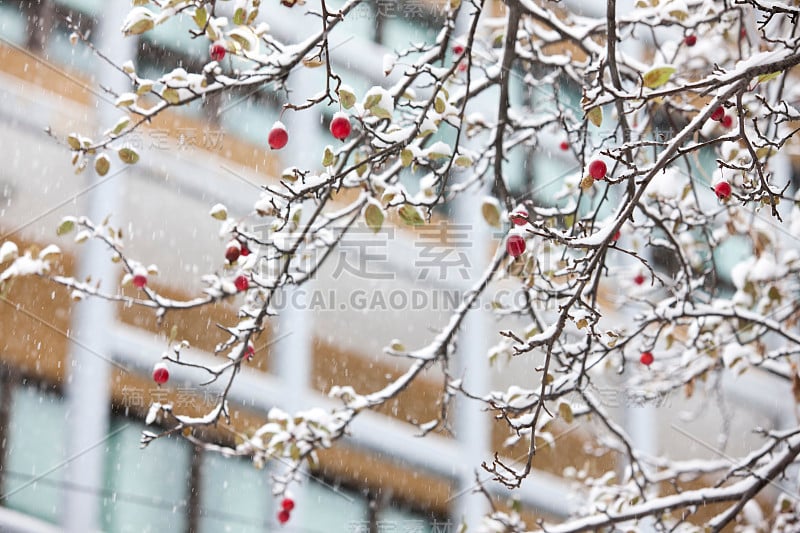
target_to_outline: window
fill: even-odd
[[[422,533],[432,533],[434,530],[429,519],[425,516],[406,509],[394,507],[389,507],[380,511],[378,521],[378,531],[392,531]],[[447,522],[435,520],[434,522],[437,527],[445,526]],[[447,528],[450,530],[456,528]]]
[[[12,391],[12,408],[8,427],[9,444],[6,450],[6,460],[3,490],[9,495],[4,504],[8,507],[50,522],[58,523],[61,513],[61,484],[64,480],[64,470],[60,468],[47,472],[62,463],[66,457],[64,407],[63,400],[55,394],[42,391],[32,386],[17,386]]]
[[[0,35],[6,40],[17,45],[24,46],[28,39],[27,22],[26,12],[20,6],[13,3],[0,3]]]
[[[109,434],[122,428],[108,440],[105,470],[105,487],[111,494],[103,497],[101,522],[104,531],[125,533],[154,532],[185,532],[188,516],[188,499],[192,449],[187,442],[176,437],[162,438],[152,443],[144,450],[140,449],[139,442],[140,435],[145,426],[129,419],[116,418],[112,420]]]
[[[100,13],[105,4],[104,0],[57,0],[56,3],[66,7],[75,9],[85,13]]]
[[[179,15],[142,34],[142,38],[153,47],[165,49],[187,57],[205,59],[208,54],[208,40],[204,35],[197,38],[190,38],[189,29],[197,30],[196,24],[189,16]]]
[[[363,495],[350,491],[324,484],[315,480],[307,480],[303,489],[305,506],[309,510],[298,515],[297,526],[299,530],[311,533],[352,533],[358,531],[368,531],[364,528],[369,524],[367,502]]]
[[[227,94],[220,100],[219,111],[219,123],[224,129],[226,133],[230,133],[255,144],[266,146],[267,135],[273,124],[278,118],[279,114],[276,101],[264,91],[246,88],[241,91]]]
[[[357,5],[342,22],[338,23],[334,32],[340,37],[349,36],[353,36],[357,39],[361,39],[374,40],[376,35],[376,21],[377,15],[375,9],[376,6],[371,2],[367,1]],[[347,3],[343,0],[334,0],[327,2],[328,10],[333,12],[340,9]]]
[[[419,2],[396,3],[392,9],[385,8],[391,3],[379,1],[379,18],[380,22],[377,26],[379,33],[376,38],[377,41],[391,49],[400,51],[408,48],[415,44],[428,43],[432,42],[441,30],[444,18],[423,8]]]
[[[247,460],[227,458],[215,453],[203,453],[200,488],[201,500],[199,512],[200,533],[256,533],[269,529],[273,521],[273,497],[271,491],[271,482],[268,469],[258,470]]]

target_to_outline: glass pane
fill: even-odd
[[[255,533],[269,529],[274,506],[268,470],[258,470],[249,462],[241,459],[227,458],[215,453],[205,453],[203,459],[201,475],[200,533],[224,533],[228,532],[247,533]]]
[[[24,488],[22,486],[62,463],[66,457],[65,440],[64,404],[59,397],[30,386],[16,386],[13,392],[12,408],[9,427],[9,441],[4,491],[12,493],[5,502],[8,507],[54,523],[58,523],[60,516],[60,484],[63,480],[64,469],[57,469]]]
[[[333,533],[352,533],[358,531],[364,531],[367,524],[367,502],[364,497],[356,493],[339,489],[335,490],[316,481],[309,481],[304,483],[302,500],[292,514],[292,523],[297,518],[296,527],[301,531]]]
[[[21,45],[25,45],[27,39],[26,22],[26,18],[18,5],[14,5],[0,4],[0,34],[5,39],[15,44]]]
[[[268,133],[278,116],[278,110],[266,102],[250,97],[246,93],[241,95],[231,95],[224,100],[220,107],[220,122],[226,132],[258,145],[266,147],[266,141]]]
[[[410,48],[413,43],[415,45],[433,42],[438,34],[441,30],[441,26],[428,26],[422,24],[424,17],[411,13],[412,16],[388,16],[383,19],[384,26],[383,29],[382,42],[387,48],[399,51]],[[441,20],[441,18],[429,19],[432,25]]]
[[[51,30],[47,36],[46,43],[46,59],[75,70],[89,71],[93,67],[97,66],[96,59],[89,48],[82,44],[72,45],[69,41],[70,32],[63,21],[59,21]]]
[[[741,235],[733,235],[720,243],[714,250],[714,259],[720,275],[727,282],[732,282],[731,274],[734,267],[741,262],[751,257],[753,253],[751,240]]]
[[[533,197],[546,205],[552,205],[556,203],[555,198],[556,194],[561,191],[565,180],[568,176],[575,174],[580,173],[580,169],[574,162],[570,162],[551,153],[549,154],[538,154],[534,159],[534,163],[532,171],[533,187]],[[566,202],[562,199],[561,204]]]
[[[378,531],[394,531],[406,533],[432,533],[433,529],[431,525],[431,521],[423,515],[406,510],[391,507],[381,511],[378,521]],[[447,525],[439,520],[436,522],[437,528]]]
[[[356,39],[374,40],[376,24],[376,14],[373,5],[368,2],[363,2],[352,10],[342,22],[337,25],[333,32],[337,39],[354,37]],[[331,0],[327,4],[329,11],[337,10],[345,5],[345,0]]]
[[[93,14],[100,13],[104,5],[104,0],[57,0],[55,3],[81,11],[88,14]]]
[[[114,419],[111,425],[110,432],[126,427],[114,435],[108,442],[106,461],[106,489],[112,493],[103,497],[102,522],[104,532],[185,532],[187,519],[187,499],[191,460],[191,448],[189,444],[176,438],[165,438],[155,441],[142,451],[139,446],[139,440],[143,425],[128,419]]]
[[[143,39],[156,46],[169,49],[185,55],[207,58],[209,42],[206,37],[192,38],[188,30],[198,28],[189,16],[179,15],[157,26],[151,30],[142,34]]]

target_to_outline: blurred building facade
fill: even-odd
[[[277,527],[269,467],[259,471],[250,462],[201,451],[180,438],[161,439],[142,451],[138,443],[149,404],[157,400],[198,415],[210,407],[216,389],[197,387],[197,375],[176,368],[168,386],[158,387],[150,380],[151,367],[165,349],[172,328],[191,343],[193,356],[208,358],[221,337],[214,324],[235,322],[235,303],[170,316],[158,327],[150,312],[113,306],[90,299],[76,302],[67,291],[31,278],[14,283],[0,301],[0,494],[0,531],[58,530],[236,532],[270,531]],[[98,87],[99,60],[81,46],[71,46],[64,18],[68,16],[98,40],[111,28],[120,48],[132,51],[139,76],[155,78],[178,64],[195,71],[207,60],[206,42],[185,38],[192,21],[177,20],[137,39],[118,36],[121,8],[100,0],[25,0],[0,3],[0,136],[9,158],[0,170],[0,235],[25,247],[57,242],[65,250],[62,266],[68,272],[79,273],[82,249],[54,236],[60,217],[91,212],[90,199],[113,195],[112,217],[129,238],[129,254],[160,267],[154,286],[179,299],[198,294],[200,274],[221,269],[224,241],[207,210],[218,201],[240,216],[249,212],[262,184],[275,182],[282,169],[300,160],[316,161],[329,140],[327,115],[301,113],[284,118],[294,136],[279,157],[266,148],[266,133],[279,114],[283,96],[270,88],[215,98],[161,117],[126,141],[142,152],[142,161],[133,167],[114,166],[107,177],[91,184],[85,175],[73,175],[67,149],[42,132],[47,125],[60,138],[71,132],[103,132],[121,114]],[[233,413],[231,427],[209,432],[209,438],[235,445],[235,432],[256,429],[272,406],[293,410],[332,404],[325,395],[332,385],[351,384],[360,392],[377,389],[404,369],[404,363],[384,356],[381,349],[395,338],[410,346],[422,345],[449,315],[448,298],[469,288],[469,275],[489,256],[491,245],[469,247],[454,268],[443,273],[434,262],[410,273],[398,258],[424,255],[425,236],[398,228],[384,241],[350,240],[310,286],[283,296],[280,318],[270,325],[270,337],[259,339],[253,364],[239,377],[232,393]],[[476,468],[497,450],[517,458],[521,449],[504,450],[502,443],[510,436],[475,405],[460,403],[454,420],[457,437],[436,433],[419,440],[415,425],[438,417],[442,376],[433,372],[381,412],[361,414],[349,438],[321,455],[320,465],[295,492],[298,506],[285,532],[456,531],[462,516],[472,525],[487,507],[473,492]],[[376,2],[367,3],[331,38],[349,64],[338,66],[359,94],[382,81],[382,56],[389,50],[434,36],[439,30],[435,11],[422,2]],[[538,469],[519,494],[525,518],[565,516],[576,505],[560,472],[583,461],[582,434],[565,431],[556,451],[543,451]],[[458,350],[476,390],[503,389],[518,381],[522,362],[491,368],[486,354],[497,337],[486,317],[475,312]],[[609,406],[645,446],[657,447],[665,434],[653,424],[652,407],[629,408],[611,383]],[[744,428],[755,418],[768,417],[767,425],[780,426],[771,395],[747,395],[751,387],[737,387]],[[560,175],[570,170],[568,160],[530,155],[511,160],[521,191],[529,164],[537,175]],[[266,21],[287,39],[304,20],[298,10],[271,8]],[[471,215],[476,207],[466,204],[448,214],[490,243],[500,240]],[[292,74],[297,94],[316,94],[322,72],[310,70]],[[98,329],[75,309],[93,307],[108,323]],[[79,400],[71,389],[75,375],[83,375]],[[433,235],[427,243],[438,246],[449,237]],[[393,293],[408,300],[400,306],[389,301]],[[430,299],[414,308],[414,295]],[[495,487],[500,503],[509,496]],[[548,191],[549,183],[540,183],[536,191]],[[580,90],[566,96],[578,101]]]

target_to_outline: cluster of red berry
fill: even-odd
[[[291,511],[295,508],[295,503],[290,497],[285,497],[281,502],[281,508],[277,515],[277,519],[279,523],[284,524],[288,522],[291,516]]]
[[[352,128],[349,117],[343,112],[337,112],[332,119],[329,128],[332,136],[338,140],[344,140],[350,135]],[[276,121],[273,125],[268,135],[268,143],[271,149],[275,150],[279,150],[285,147],[288,142],[288,131],[285,125],[281,121]]]
[[[236,239],[232,239],[226,247],[225,256],[226,260],[231,264],[235,263],[239,258],[248,256],[250,252],[246,242],[242,242]],[[246,291],[249,287],[249,280],[245,275],[241,274],[235,278],[234,283],[237,290],[241,292]]]
[[[717,121],[721,123],[724,128],[730,129],[733,125],[733,117],[725,112],[725,110],[721,105],[712,111],[711,120]]]
[[[334,116],[330,124],[330,130],[333,137],[339,140],[343,140],[349,136],[351,132],[351,124],[348,116],[342,112],[338,112]],[[272,127],[268,135],[268,143],[271,149],[276,150],[284,148],[288,142],[288,131],[282,122],[276,121]],[[209,55],[212,60],[218,62],[223,60],[227,50],[223,42],[215,42],[210,45],[209,50]]]
[[[241,257],[245,257],[249,255],[250,251],[246,243],[233,238],[226,247],[225,254],[226,260],[231,264],[235,263]],[[164,362],[155,364],[152,375],[154,382],[160,385],[165,384],[169,379],[169,371],[167,366]],[[249,289],[249,280],[246,275],[240,274],[234,280],[234,284],[238,292],[242,292]],[[136,287],[141,288],[145,286],[147,282],[146,274],[142,272],[136,271],[133,277],[133,283]],[[255,349],[252,343],[248,343],[244,355],[244,359],[248,361],[251,360],[255,353]]]

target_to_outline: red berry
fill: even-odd
[[[285,497],[281,502],[281,508],[286,511],[290,512],[294,509],[295,505],[295,504],[294,500],[288,497]]]
[[[607,167],[604,161],[600,160],[593,160],[589,165],[589,175],[596,180],[602,180],[606,175],[607,171]]]
[[[252,343],[248,342],[248,344],[243,355],[244,359],[248,361],[252,359],[255,354],[255,349]]]
[[[284,524],[288,522],[290,518],[290,512],[282,509],[282,510],[278,512],[277,517],[279,523]]]
[[[728,129],[730,129],[733,125],[733,117],[727,114],[722,118],[721,122],[722,126]]]
[[[251,253],[246,243],[242,242],[240,242],[240,255],[245,257],[249,255]]]
[[[139,273],[134,275],[132,281],[133,285],[139,288],[143,288],[146,285],[147,281],[147,276],[144,274]]]
[[[228,245],[225,252],[225,257],[228,262],[232,263],[236,262],[241,254],[241,247],[238,241],[231,241]]]
[[[619,240],[621,236],[621,232],[619,231],[620,230],[616,231],[612,239],[613,241],[617,241]]]
[[[351,124],[347,114],[338,111],[334,116],[330,124],[330,131],[334,138],[339,140],[343,140],[348,137],[351,132]]]
[[[271,149],[275,150],[282,149],[288,142],[288,132],[282,122],[278,121],[273,124],[268,136],[268,143]]]
[[[636,285],[642,285],[645,281],[645,276],[640,273],[635,276],[633,280]]]
[[[217,62],[222,61],[226,54],[226,49],[223,43],[216,42],[210,45],[209,50],[209,54],[212,60]]]
[[[166,383],[169,378],[169,371],[166,364],[162,363],[157,363],[154,367],[152,375],[154,382],[160,385]]]
[[[528,224],[528,213],[523,209],[518,209],[509,216],[510,219],[514,225],[522,226]]]
[[[714,191],[719,200],[725,200],[730,197],[732,192],[732,188],[730,184],[726,181],[720,181],[714,186]]]
[[[695,45],[697,41],[697,39],[696,35],[690,34],[685,37],[684,42],[685,45],[691,47]]]
[[[460,72],[465,72],[467,69],[468,65],[466,61],[462,61],[458,64],[457,69]]]
[[[725,112],[723,107],[719,106],[713,112],[710,118],[712,120],[717,121],[721,121],[725,115]]]
[[[562,151],[567,151],[569,148],[569,143],[566,141],[562,141],[559,146]]]
[[[460,56],[464,51],[465,49],[463,45],[459,44],[454,44],[453,47],[453,52],[456,56]]]
[[[524,238],[519,235],[513,234],[508,237],[506,245],[507,251],[512,257],[517,257],[521,255],[525,251],[526,247],[526,243]]]
[[[235,286],[238,291],[246,291],[249,287],[249,281],[247,277],[243,275],[239,275],[234,281]]]
[[[643,352],[640,357],[640,362],[646,366],[650,366],[654,361],[654,357],[652,353],[650,352]]]

